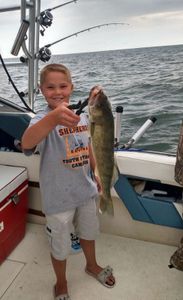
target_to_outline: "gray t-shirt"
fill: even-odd
[[[54,130],[51,131],[47,137],[38,144],[36,150],[38,150],[40,154],[40,186],[42,197],[42,204],[43,212],[47,215],[66,211],[80,206],[88,202],[92,197],[96,197],[98,193],[96,183],[92,180],[89,157],[89,146],[88,123],[87,117],[85,115],[81,115],[81,119],[77,126],[73,128],[67,128],[60,125],[56,126]],[[43,111],[39,112],[31,121],[29,126],[34,124],[45,116],[50,110],[48,107]]]

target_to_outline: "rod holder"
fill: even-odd
[[[26,34],[29,27],[29,22],[27,20],[23,20],[21,24],[18,32],[14,42],[13,46],[11,50],[11,54],[15,56],[17,56],[19,52],[20,48],[22,45],[25,39]]]
[[[127,144],[123,145],[123,147],[121,148],[128,149],[140,139],[144,134],[147,130],[149,128],[155,123],[157,119],[153,116],[149,117],[146,121],[138,130],[132,137]]]
[[[118,147],[119,145],[119,143],[121,135],[121,118],[123,110],[123,107],[121,106],[117,106],[116,108],[115,119],[115,123],[114,138],[114,147]]]

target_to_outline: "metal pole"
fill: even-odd
[[[10,6],[12,7],[8,7],[0,8],[0,14],[1,12],[5,12],[19,10],[22,8],[19,6]]]
[[[35,27],[36,25],[35,35],[35,74],[34,79],[35,95],[36,97],[36,93],[38,89],[38,81],[39,65],[39,58],[37,54],[36,56],[36,53],[39,53],[39,43],[40,29],[40,25],[38,21],[37,22],[39,15],[40,17],[41,4],[41,0],[37,0],[36,15],[36,23]]]
[[[37,1],[35,0],[33,2],[33,6],[31,7],[29,7],[29,20],[30,24],[29,31],[29,42],[28,49],[29,47],[29,52],[31,56],[28,60],[28,88],[29,96],[28,94],[29,100],[29,104],[32,110],[34,110],[34,79],[35,75],[34,71],[35,65],[35,27],[35,19],[36,11],[35,13],[36,7],[35,2]]]

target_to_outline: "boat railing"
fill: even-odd
[[[45,28],[51,26],[53,17],[51,13],[52,10],[72,3],[76,3],[78,0],[73,0],[67,1],[54,7],[41,11],[41,0],[27,1],[29,0],[21,0],[21,6],[12,6],[0,8],[0,13],[5,12],[11,11],[20,10],[20,26],[12,48],[11,50],[11,54],[17,56],[19,53],[21,47],[26,57],[20,57],[22,63],[28,66],[28,98],[30,109],[34,112],[34,104],[36,95],[38,91],[38,82],[39,60],[46,62],[51,58],[51,52],[49,48],[57,43],[58,43],[72,37],[77,36],[80,34],[94,29],[112,25],[130,25],[122,22],[111,22],[103,24],[100,24],[83,29],[59,39],[40,48],[39,49],[39,45],[40,33],[43,37]]]
[[[11,52],[13,55],[17,56],[21,47],[27,59],[28,71],[28,100],[32,111],[34,107],[34,103],[36,92],[38,88],[38,58],[35,54],[39,52],[39,28],[40,24],[36,21],[40,15],[40,0],[32,1],[21,0],[21,6],[12,6],[0,8],[0,12],[5,12],[19,10],[21,14],[20,19],[21,24],[17,35],[14,42]],[[28,30],[28,36],[26,35]],[[28,46],[26,44],[26,38],[27,42]]]

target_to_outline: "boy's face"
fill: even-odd
[[[71,82],[68,79],[66,75],[60,72],[54,71],[55,72],[50,72],[47,74],[43,84],[40,87],[42,93],[47,101],[50,108],[54,109],[59,105],[64,102],[69,103],[70,96],[73,90],[73,86]]]

